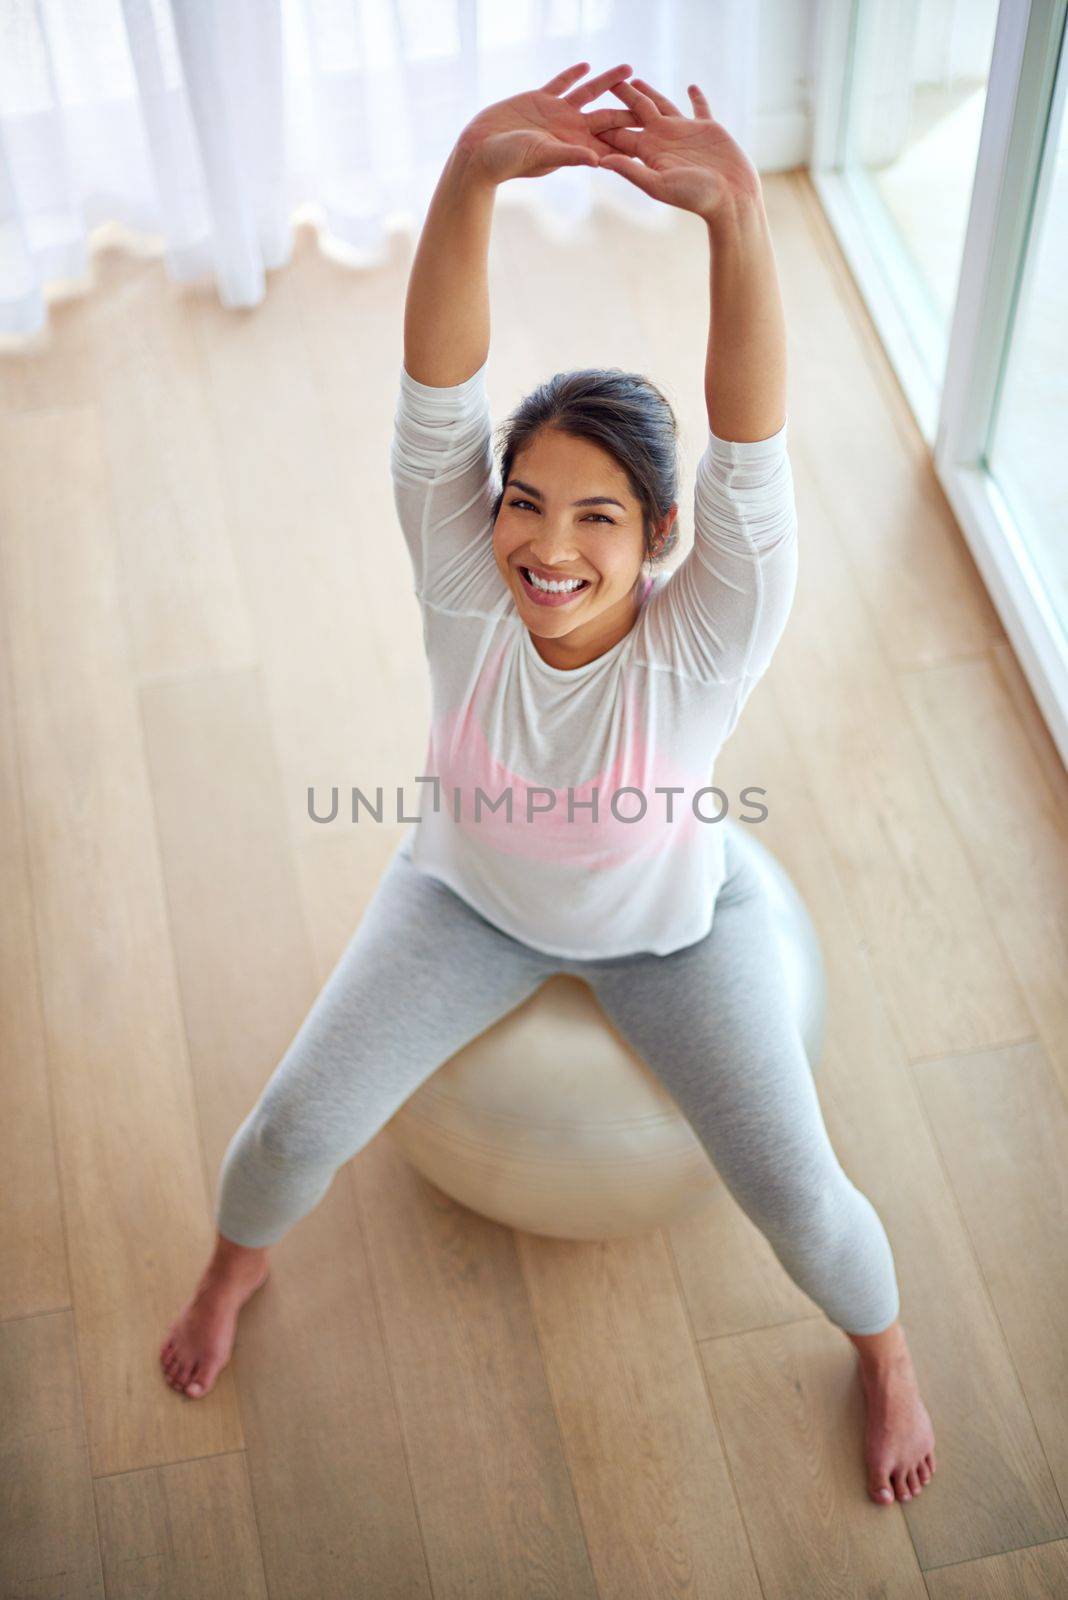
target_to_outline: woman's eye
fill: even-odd
[[[508,505],[518,508],[529,507],[532,509],[536,509],[529,500],[521,499],[513,499]],[[592,513],[588,515],[597,517],[613,525],[613,519],[601,513]]]

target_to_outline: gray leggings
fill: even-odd
[[[583,960],[548,955],[499,930],[447,886],[417,869],[400,848],[394,853],[352,937],[252,1110],[234,1134],[222,1162],[215,1215],[222,1236],[249,1247],[272,1245],[324,1197],[338,1168],[366,1145],[421,1083],[460,1048],[520,1003],[553,973],[568,973],[588,983],[606,1015],[670,1092],[732,1196],[766,1238],[789,1276],[837,1326],[859,1335],[882,1331],[898,1316],[899,1300],[892,1249],[875,1207],[843,1171],[829,1138],[780,964],[766,892],[754,869],[731,844],[725,835],[727,875],[717,898],[713,927],[704,939],[663,957],[652,953]]]

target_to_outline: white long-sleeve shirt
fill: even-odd
[[[571,670],[552,667],[541,658],[492,553],[492,505],[499,488],[485,385],[487,363],[463,383],[449,387],[423,385],[402,368],[391,453],[394,500],[411,559],[422,616],[432,706],[419,813],[401,847],[418,868],[440,879],[503,932],[549,953],[584,959],[647,952],[666,955],[707,935],[725,870],[721,796],[710,792],[713,763],[754,686],[768,666],[792,608],[797,572],[797,521],[786,425],[760,442],[726,442],[710,432],[696,471],[693,545],[675,570],[646,581],[638,618],[624,638],[594,660]],[[727,815],[738,815],[742,802],[730,795]]]

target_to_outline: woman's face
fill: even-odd
[[[515,599],[519,615],[538,641],[539,651],[552,666],[578,666],[606,650],[632,627],[637,611],[636,585],[645,553],[641,507],[621,466],[595,443],[547,426],[540,429],[526,449],[515,456],[492,537],[496,562]],[[569,594],[539,592],[526,576],[532,568],[537,576],[556,581],[581,578],[583,585]],[[663,527],[669,527],[677,508],[673,505]]]

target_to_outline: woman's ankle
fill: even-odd
[[[266,1262],[268,1252],[266,1247],[252,1247],[241,1245],[225,1237],[217,1231],[214,1251],[208,1268],[212,1274],[231,1276],[246,1272],[254,1272]]]

